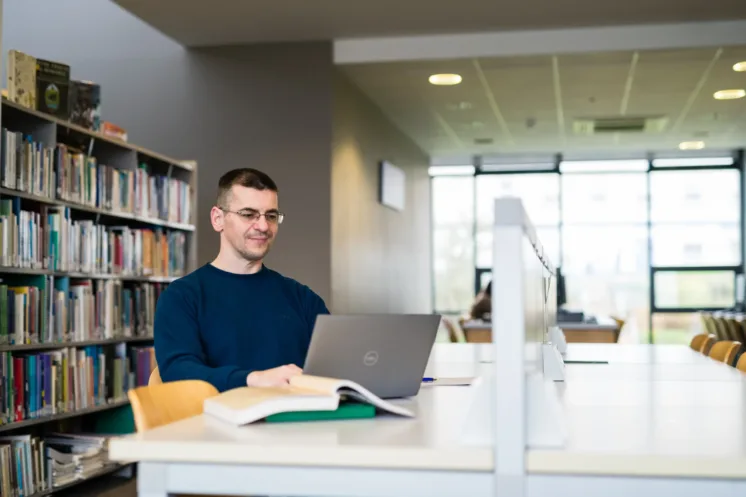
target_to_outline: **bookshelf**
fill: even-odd
[[[196,206],[196,163],[182,161],[106,136],[3,99],[0,105],[0,371],[0,495],[11,495],[22,485],[26,496],[50,495],[128,466],[108,463],[79,475],[57,481],[51,470],[49,440],[91,430],[96,417],[127,406],[127,389],[146,383],[155,358],[152,349],[153,317],[158,296],[168,284],[196,268],[195,210]],[[4,469],[19,462],[29,470],[18,478]]]

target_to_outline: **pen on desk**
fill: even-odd
[[[435,378],[425,377],[423,378],[423,382],[434,382],[435,380]]]

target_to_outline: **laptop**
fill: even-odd
[[[441,320],[441,315],[323,315],[317,318],[303,369],[304,374],[352,380],[382,398],[414,397],[419,391],[427,364]]]

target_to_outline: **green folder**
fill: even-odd
[[[311,421],[332,420],[355,419],[371,418],[375,416],[376,409],[373,405],[361,403],[345,403],[340,405],[335,411],[307,411],[287,412],[266,416],[265,421],[269,423]]]

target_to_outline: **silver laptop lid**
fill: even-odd
[[[318,315],[303,370],[306,374],[352,380],[358,383],[380,397],[385,398],[414,396],[418,393],[426,366],[434,343],[441,319],[440,315]]]

